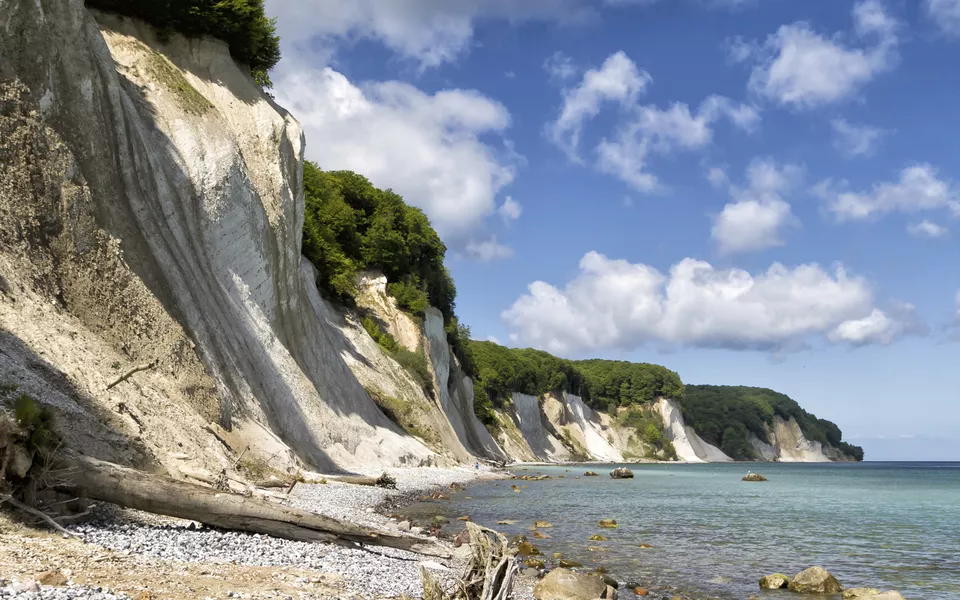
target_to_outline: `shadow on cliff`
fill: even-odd
[[[120,414],[111,412],[74,385],[68,375],[37,354],[19,338],[5,329],[0,329],[0,385],[17,386],[14,396],[23,393],[33,396],[55,410],[57,430],[64,436],[67,447],[98,459],[117,463],[149,471],[162,471],[156,458],[141,440],[136,437],[121,433],[117,423],[121,418]]]

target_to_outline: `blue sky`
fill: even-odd
[[[960,166],[960,0],[752,0],[457,0],[267,1],[268,12],[277,16],[285,57],[274,74],[276,98],[303,123],[309,157],[324,168],[357,170],[425,210],[451,249],[448,261],[458,285],[458,313],[477,338],[542,348],[569,357],[604,357],[661,363],[679,372],[685,382],[766,386],[791,395],[810,411],[834,421],[874,459],[960,459],[960,371],[956,370],[960,319]]]

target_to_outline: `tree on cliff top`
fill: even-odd
[[[141,19],[156,27],[162,38],[174,32],[190,37],[210,35],[227,43],[233,59],[248,66],[255,81],[263,87],[270,87],[269,70],[281,59],[279,39],[276,33],[275,20],[266,16],[263,0],[85,0],[86,6]]]
[[[377,189],[365,177],[349,171],[324,172],[312,162],[304,161],[305,216],[304,220],[303,253],[317,269],[317,287],[341,302],[352,302],[356,292],[356,277],[361,270],[370,269],[382,272],[387,278],[387,292],[396,299],[400,307],[417,316],[422,315],[428,306],[434,306],[442,313],[448,341],[466,373],[473,376],[475,369],[466,342],[469,338],[469,329],[458,322],[455,313],[456,288],[444,262],[446,247],[422,210],[408,205],[394,191]]]

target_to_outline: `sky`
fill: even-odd
[[[307,157],[326,169],[352,169],[425,211],[449,248],[447,261],[458,287],[457,312],[475,338],[546,350],[568,358],[598,357],[664,364],[689,384],[761,385],[788,394],[808,410],[839,424],[847,440],[864,446],[868,460],[960,460],[960,110],[960,0],[272,0],[267,0],[267,12],[276,18],[285,56],[272,74],[275,98],[304,125]]]

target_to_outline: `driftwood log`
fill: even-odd
[[[365,527],[260,499],[212,489],[162,476],[154,475],[84,456],[73,456],[62,460],[64,467],[69,469],[70,477],[56,487],[85,497],[157,514],[193,520],[219,528],[264,534],[298,541],[367,544],[391,547],[426,555],[448,558],[450,554],[445,547],[436,542],[411,535]]]

